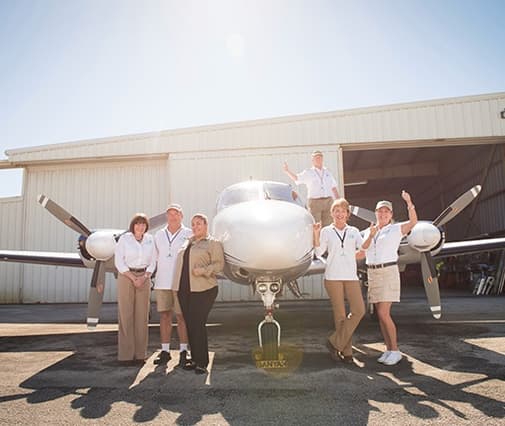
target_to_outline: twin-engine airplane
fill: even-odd
[[[278,182],[250,180],[227,187],[219,196],[217,202],[217,212],[214,218],[212,234],[223,243],[225,256],[225,276],[236,283],[249,286],[261,296],[266,311],[265,318],[258,326],[259,344],[263,348],[263,360],[277,360],[280,341],[280,326],[273,316],[276,296],[287,286],[297,297],[301,296],[296,280],[304,275],[323,273],[325,265],[324,260],[313,258],[313,228],[314,220],[290,185]],[[88,328],[96,327],[102,302],[105,272],[116,272],[113,263],[113,256],[116,243],[123,230],[90,230],[72,215],[44,195],[38,198],[39,203],[58,219],[75,231],[79,233],[78,246],[79,253],[56,253],[0,250],[0,261],[93,268],[88,305]],[[463,210],[480,192],[480,186],[475,186],[458,198],[433,221],[419,221],[399,246],[399,267],[412,263],[421,263],[425,288],[431,311],[435,318],[440,318],[441,308],[438,282],[432,258],[500,249],[505,248],[505,238],[485,239],[460,242],[445,242],[445,235],[441,227]],[[368,222],[376,222],[374,213],[360,207],[352,207],[352,213]],[[165,212],[151,218],[151,230],[165,223]]]

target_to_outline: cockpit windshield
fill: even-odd
[[[221,194],[217,202],[217,211],[232,205],[248,201],[259,200],[277,200],[289,202],[302,205],[297,193],[287,184],[277,182],[263,181],[246,181],[231,186],[225,189]]]

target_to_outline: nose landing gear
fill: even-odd
[[[278,281],[262,281],[256,283],[256,290],[261,296],[265,309],[265,319],[258,324],[258,335],[260,350],[255,353],[255,360],[257,368],[269,369],[287,368],[287,361],[279,350],[280,346],[280,339],[281,331],[280,324],[273,318],[273,312],[276,307],[274,303],[276,295],[281,291],[282,283]]]

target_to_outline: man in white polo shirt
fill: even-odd
[[[308,198],[308,208],[314,218],[316,223],[321,223],[323,227],[332,223],[332,219],[330,211],[333,200],[339,198],[336,180],[328,169],[323,166],[323,153],[317,150],[312,152],[312,167],[296,174],[289,170],[287,162],[284,163],[283,170],[296,184],[304,184],[307,186]]]
[[[157,231],[154,238],[157,251],[157,269],[154,288],[157,303],[157,307],[160,317],[160,329],[161,351],[158,357],[154,362],[156,364],[165,364],[171,359],[170,352],[170,343],[172,327],[172,312],[175,312],[177,323],[177,327],[180,344],[180,354],[179,365],[184,366],[187,361],[188,339],[186,326],[178,300],[176,292],[172,290],[173,286],[174,270],[178,251],[186,240],[192,235],[192,230],[182,225],[183,213],[181,206],[177,204],[170,204],[167,209],[167,226]]]

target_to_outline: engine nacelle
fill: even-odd
[[[98,260],[105,261],[109,259],[114,255],[116,244],[115,236],[117,232],[111,231],[96,231],[87,237],[85,243],[85,247],[87,251],[94,259]]]
[[[443,241],[444,237],[443,232],[431,222],[425,221],[419,221],[414,227],[407,237],[407,241],[410,247],[420,252],[432,251],[434,249],[439,247]]]

